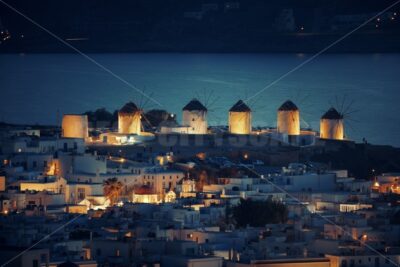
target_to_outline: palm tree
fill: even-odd
[[[115,178],[110,178],[104,181],[103,185],[104,195],[108,198],[109,198],[112,205],[114,205],[118,200],[122,191],[123,187],[123,183],[119,181],[118,180],[118,179],[114,177]]]

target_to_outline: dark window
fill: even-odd
[[[78,188],[77,192],[78,190],[78,199],[81,200],[85,199],[85,189],[83,188]]]
[[[35,267],[39,267],[39,261],[35,259],[34,261],[33,259],[32,266]]]

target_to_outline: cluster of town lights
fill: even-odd
[[[381,22],[381,18],[379,16],[376,20],[375,28],[379,28],[380,27],[379,23]],[[396,19],[397,13],[398,12],[393,12],[392,16],[390,16],[390,20],[393,21]]]

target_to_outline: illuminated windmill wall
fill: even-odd
[[[199,100],[195,99],[192,99],[183,109],[182,125],[190,127],[188,131],[189,134],[207,134],[207,109]]]
[[[126,104],[119,110],[118,115],[118,133],[125,134],[135,134],[140,135],[141,131],[141,110],[132,102],[130,102]]]
[[[293,135],[299,135],[300,133],[300,115],[299,110],[297,107],[292,101],[288,100],[281,105],[278,110],[277,117],[277,132],[282,134]]]
[[[250,134],[252,129],[252,118],[251,109],[241,100],[239,100],[229,111],[229,132],[233,134]]]
[[[73,114],[67,114],[63,116],[62,123],[62,135],[63,137],[72,138],[80,138],[87,139],[88,137],[88,119],[87,115]]]
[[[344,138],[344,130],[343,115],[339,113],[336,109],[332,107],[321,117],[320,124],[320,138],[326,139],[343,140]]]

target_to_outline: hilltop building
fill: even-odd
[[[154,139],[154,134],[147,132],[142,131],[142,125],[141,121],[142,115],[142,111],[136,104],[132,102],[128,102],[119,110],[118,115],[118,132],[105,132],[101,133],[99,138],[100,142],[109,144],[110,145],[130,145],[140,143]]]
[[[207,134],[207,109],[200,101],[196,99],[192,99],[184,108],[183,106],[183,114],[182,123],[183,127],[188,126],[188,133],[191,134]]]
[[[336,109],[332,107],[321,117],[320,124],[320,138],[326,139],[343,140],[344,138],[344,126],[343,115],[339,113]]]
[[[252,112],[250,108],[241,100],[239,100],[229,111],[229,132],[232,134],[250,134],[252,129]]]
[[[298,107],[290,100],[288,100],[285,102],[279,107],[277,115],[277,132],[281,134],[290,135],[299,135],[300,133],[300,113]]]
[[[73,114],[66,114],[63,116],[62,123],[62,136],[66,138],[82,138],[86,140],[89,136],[88,131],[88,119],[87,115]]]
[[[118,115],[118,133],[123,134],[133,134],[140,135],[141,131],[141,111],[134,102],[129,102],[126,104],[119,110]]]

